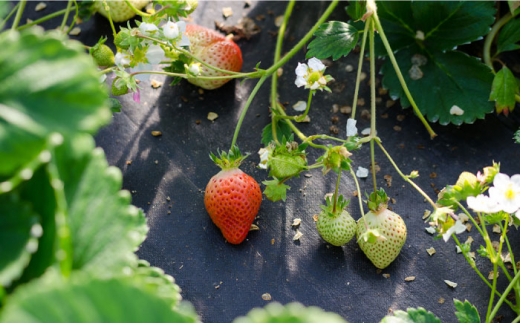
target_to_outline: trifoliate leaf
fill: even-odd
[[[378,13],[383,28],[393,50],[396,51],[419,42],[429,51],[437,50],[441,51],[453,49],[460,45],[472,42],[479,39],[488,33],[493,22],[496,10],[493,2],[464,1],[450,2],[424,1],[411,2],[403,1],[380,1],[378,5]],[[376,52],[380,55],[387,56],[386,52],[380,42]]]
[[[412,308],[408,308],[406,312],[398,310],[393,313],[393,316],[386,316],[380,323],[415,323],[419,322],[424,323],[441,323],[440,319],[436,317],[433,313],[428,311],[420,307],[416,309]]]
[[[493,76],[490,69],[477,59],[459,51],[433,52],[426,52],[417,46],[411,46],[398,52],[396,58],[411,93],[420,110],[432,122],[438,122],[443,125],[450,123],[458,125],[465,123],[473,123],[477,118],[483,119],[485,114],[493,112],[493,102],[488,102]],[[403,108],[410,107],[410,103],[405,94],[390,61],[388,59],[382,67],[381,71],[384,75],[383,80],[383,87],[388,88],[392,98],[400,98]],[[461,115],[449,113],[455,105],[465,112]],[[416,64],[420,60],[422,64]]]
[[[60,281],[57,277],[53,280],[45,279],[39,279],[18,288],[3,309],[0,322],[103,322],[168,322],[191,323],[197,322],[196,314],[192,313],[186,314],[174,310],[169,302],[145,289],[139,288],[122,279],[101,280],[89,278],[83,275],[77,274],[72,276],[67,283]]]
[[[281,120],[280,119],[277,123],[276,128],[276,135],[278,139],[279,142],[282,142],[283,138],[283,137],[288,138],[292,135],[292,131],[290,127],[285,121]],[[273,135],[272,128],[272,124],[270,123],[266,126],[265,126],[262,132],[262,138],[261,142],[265,145],[267,146],[269,144],[274,140]]]
[[[33,212],[29,204],[21,200],[17,193],[0,195],[0,248],[1,252],[0,263],[0,286],[9,287],[12,281],[20,277],[24,269],[28,264],[32,254],[38,249],[38,239],[42,234],[42,228],[39,223],[37,215]]]
[[[46,136],[53,132],[67,133],[71,134],[81,132],[93,133],[101,126],[109,122],[111,114],[106,102],[108,97],[106,89],[100,85],[97,67],[79,42],[70,41],[62,34],[55,32],[45,32],[39,29],[28,29],[21,33],[13,32],[0,34],[0,117],[0,176],[8,176],[38,155],[44,146]]]
[[[362,18],[366,11],[366,2],[364,1],[353,1],[348,3],[350,4],[346,7],[346,11],[353,21],[361,20],[360,19]]]
[[[502,52],[515,50],[520,48],[519,41],[520,43],[520,19],[512,19],[502,27],[498,36],[497,41],[497,54]]]
[[[495,10],[493,2],[450,2],[418,1],[412,2],[386,1],[378,3],[378,12],[385,33],[395,54],[399,66],[412,95],[422,113],[426,115],[430,121],[445,124],[451,123],[459,125],[463,123],[471,123],[493,110],[487,95],[491,90],[492,76],[489,68],[478,60],[456,51],[451,51],[456,47],[479,39],[487,34],[494,19]],[[403,107],[410,107],[409,102],[396,75],[392,64],[388,59],[380,71],[384,74],[383,83],[384,87],[389,89],[392,98],[400,98]],[[376,45],[376,52],[383,56],[388,55],[380,40]],[[462,115],[450,111],[465,111]],[[460,108],[452,110],[453,106]]]
[[[458,319],[459,323],[468,323],[481,322],[479,314],[476,308],[470,303],[466,300],[463,304],[460,300],[454,299],[454,304],[457,310],[455,314]]]
[[[347,323],[342,317],[337,314],[325,311],[317,307],[306,307],[298,303],[290,303],[285,306],[275,302],[267,304],[264,308],[256,308],[252,310],[245,316],[236,318],[233,323],[303,323],[312,322],[335,323]]]
[[[336,60],[343,56],[347,56],[356,45],[359,38],[359,31],[353,26],[343,22],[337,21],[331,21],[321,25],[314,34],[316,38],[309,43],[306,58],[315,57],[319,59],[326,59],[330,57],[334,60]]]
[[[517,80],[511,71],[505,66],[498,72],[497,72],[493,80],[491,93],[489,99],[496,102],[495,104],[497,112],[500,113],[503,111],[509,112],[514,110],[516,104],[515,95],[518,91],[518,84]],[[520,23],[519,26],[520,29]]]
[[[280,181],[276,179],[273,180],[261,182],[266,186],[266,188],[263,193],[265,194],[268,199],[274,202],[281,200],[285,201],[286,199],[287,189],[288,191],[291,187],[280,182]]]
[[[137,260],[134,252],[144,240],[148,229],[142,210],[130,205],[131,197],[129,191],[121,191],[122,176],[120,170],[114,167],[109,167],[101,149],[94,149],[95,145],[93,139],[88,135],[81,135],[67,141],[56,151],[57,166],[61,179],[64,183],[64,188],[68,209],[68,222],[71,233],[73,249],[73,269],[80,269],[102,274],[109,269],[117,269],[130,264],[135,264]],[[103,267],[103,271],[98,270]]]

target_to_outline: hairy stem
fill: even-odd
[[[333,210],[333,214],[335,214],[336,210],[337,203],[338,197],[338,192],[340,183],[341,175],[341,168],[338,173],[338,176],[335,189],[334,197]]]
[[[367,38],[368,30],[370,24],[368,21],[365,25],[365,27],[362,40],[361,45],[357,74],[355,87],[354,98],[352,108],[351,119],[355,119],[357,104],[359,94],[359,90],[361,79],[362,68],[363,64],[365,47]]]
[[[21,0],[17,9],[15,18],[11,27],[11,30],[16,30],[20,21],[24,10],[27,2],[27,0]]]
[[[251,104],[252,101],[258,91],[266,79],[268,77],[264,75],[258,82],[251,93],[240,115],[238,123],[237,123],[232,142],[231,146],[230,150],[231,149],[235,146],[241,126],[242,123],[244,119],[248,109]]]
[[[506,298],[507,296],[514,287],[516,285],[520,282],[520,272],[515,275],[515,276],[506,289],[496,304],[492,311],[489,315],[490,320],[491,319],[495,316],[498,311],[498,310],[503,302],[509,303]],[[518,314],[520,313],[520,309],[516,307],[512,307],[514,311]]]
[[[315,91],[314,90],[310,90],[306,108],[305,112],[300,116],[296,118],[296,121],[299,122],[303,121],[307,115],[310,109],[310,108],[312,97]]]
[[[353,170],[351,166],[350,168],[350,172],[352,176],[355,183],[358,194],[357,193],[359,205],[363,220],[365,217],[365,213],[364,213],[362,197],[360,196],[362,196],[358,180],[357,179],[356,175]],[[364,221],[365,227],[368,229],[367,221]]]
[[[376,28],[379,32],[382,41],[388,54],[396,73],[405,93],[413,108],[415,112],[423,124],[426,128],[432,139],[437,135],[433,130],[426,120],[417,106],[409,90],[401,72],[394,55],[389,43],[386,37],[376,11],[373,15],[371,18],[374,20]]]
[[[134,72],[129,75],[148,74],[154,74],[171,76],[176,77],[181,77],[186,79],[190,78],[194,78],[186,74],[178,73],[167,72],[155,71],[142,71],[138,72]],[[234,78],[238,78],[242,77],[238,75],[235,75],[231,76],[199,76],[195,77],[198,79],[209,80],[217,80]]]

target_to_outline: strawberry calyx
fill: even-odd
[[[349,171],[352,160],[349,157],[353,154],[348,150],[347,145],[344,145],[332,147],[332,145],[329,145],[327,150],[324,155],[317,159],[318,162],[323,162],[323,167],[322,171],[323,175],[327,174],[331,170],[339,174],[341,170]]]
[[[364,233],[359,236],[358,241],[362,240],[369,243],[374,243],[378,241],[384,241],[388,239],[383,235],[382,235],[378,229],[367,229]]]
[[[242,154],[237,146],[235,145],[228,152],[217,150],[217,155],[210,153],[210,159],[218,166],[222,168],[222,170],[227,170],[237,168],[241,165],[242,161],[249,156],[249,154],[243,155]]]
[[[334,212],[334,202],[333,200],[329,195],[326,199],[326,205],[327,206],[323,205],[320,206],[323,211],[329,216],[332,217],[336,217],[340,215],[345,208],[349,205],[350,201],[349,199],[344,199],[343,195],[339,195],[336,205],[336,209]]]
[[[376,214],[377,214],[386,209],[387,209],[388,205],[388,201],[389,199],[385,191],[381,187],[381,189],[373,192],[369,195],[365,192],[367,199],[367,205],[370,210]]]
[[[270,145],[267,149],[272,149],[272,152],[268,158],[267,166],[269,167],[270,171],[269,175],[279,179],[289,178],[294,176],[298,177],[301,171],[306,170],[307,162],[305,150],[309,144],[298,144],[294,139],[292,134],[288,140],[283,136],[282,144],[275,147]]]

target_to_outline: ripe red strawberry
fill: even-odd
[[[259,210],[262,198],[262,194],[259,184],[250,176],[241,171],[238,167],[240,163],[245,157],[241,155],[237,147],[235,147],[228,154],[222,152],[219,160],[215,155],[211,154],[213,161],[223,169],[220,172],[211,178],[205,190],[205,207],[215,225],[220,228],[226,240],[233,244],[240,244],[246,237]]]
[[[232,40],[228,39],[219,33],[210,29],[196,25],[186,25],[186,33],[191,43],[190,48],[192,53],[204,62],[221,69],[237,72],[241,70],[243,61],[241,50]],[[202,88],[209,90],[218,88],[232,79],[214,80],[188,79],[189,82]],[[223,76],[227,75],[213,70],[201,65],[201,76]]]
[[[387,209],[387,204],[388,198],[382,188],[379,192],[371,194],[368,201],[370,212],[358,220],[357,227],[357,237],[359,246],[365,254],[377,268],[384,269],[399,255],[400,251],[406,240],[407,234],[407,229],[405,224],[401,217],[395,213]]]

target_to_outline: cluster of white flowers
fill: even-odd
[[[494,178],[493,185],[489,190],[489,196],[481,194],[476,197],[468,197],[467,202],[470,208],[477,212],[489,213],[489,214],[503,211],[510,214],[516,213],[516,217],[520,218],[520,174],[515,175],[510,178],[507,174],[499,173]]]
[[[299,63],[295,71],[297,77],[296,78],[295,83],[297,87],[306,86],[304,87],[312,90],[322,89],[326,86],[327,80],[323,74],[326,68],[326,67],[319,59],[315,58],[311,58],[308,62],[308,64]]]

